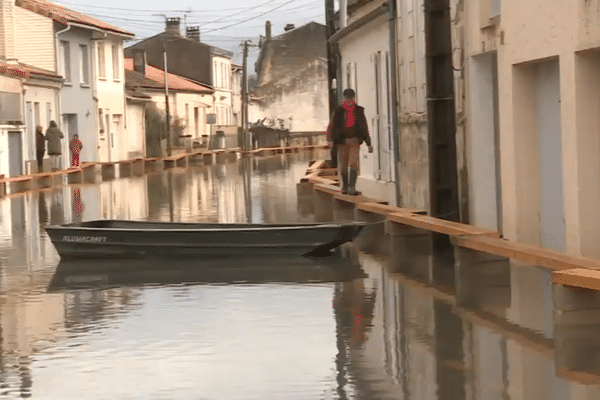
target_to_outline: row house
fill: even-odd
[[[600,121],[598,110],[600,103],[600,0],[550,2],[538,0],[526,0],[515,2],[500,0],[451,0],[449,9],[451,16],[452,47],[456,49],[455,68],[455,85],[457,93],[464,93],[457,105],[457,118],[463,119],[469,186],[469,212],[472,222],[481,226],[500,230],[505,237],[524,243],[600,259],[600,206],[598,200],[600,193]]]
[[[84,145],[81,156],[83,161],[114,161],[119,159],[118,143],[128,141],[125,120],[125,88],[123,58],[123,40],[134,38],[132,33],[45,0],[4,0],[2,4],[0,30],[0,61],[12,73],[20,70],[21,92],[7,92],[2,101],[3,108],[15,115],[2,123],[12,122],[11,134],[2,135],[10,156],[1,158],[0,172],[11,176],[38,171],[35,159],[35,127],[40,125],[46,130],[51,120],[55,120],[65,135],[62,144],[61,168],[69,166],[70,154],[68,144],[73,135],[78,134]],[[16,31],[27,29],[27,35],[17,35]]]
[[[126,133],[124,121],[125,109],[125,96],[124,73],[122,59],[123,41],[135,37],[132,33],[45,0],[17,0],[15,4],[16,16],[19,20],[32,26],[35,20],[40,28],[29,33],[26,38],[27,43],[23,61],[33,63],[46,63],[64,79],[60,92],[60,98],[55,119],[67,137],[63,142],[62,167],[69,165],[68,140],[77,133],[84,144],[81,157],[85,161],[114,161],[118,159],[118,144]]]
[[[341,103],[341,94],[345,88],[352,88],[356,93],[357,103],[365,108],[365,112],[374,149],[371,155],[361,146],[361,161],[358,185],[370,193],[376,194],[394,203],[395,183],[397,179],[394,169],[391,102],[390,81],[390,69],[394,64],[390,57],[390,48],[387,1],[381,0],[367,1],[363,0],[340,1],[337,25],[338,30],[330,39],[339,54],[337,77],[339,86],[337,103]]]
[[[372,155],[361,149],[361,170],[358,183],[364,190],[399,205],[425,210],[432,216],[458,221],[468,222],[468,183],[466,176],[463,136],[457,134],[457,122],[462,123],[460,116],[456,117],[453,79],[455,51],[452,46],[450,32],[450,18],[448,0],[340,0],[338,12],[333,13],[333,1],[326,0],[330,5],[330,48],[336,63],[337,103],[341,103],[341,93],[346,87],[356,90],[358,103],[364,106],[375,150]]]
[[[12,177],[20,175],[34,168],[35,153],[34,126],[40,125],[47,126],[54,117],[58,101],[58,92],[63,79],[54,72],[22,64],[13,61],[0,63],[0,174]],[[23,109],[26,109],[26,120],[23,116]]]
[[[50,120],[55,120],[59,115],[59,93],[63,80],[56,68],[56,58],[52,20],[15,5],[12,0],[3,0],[0,12],[0,61],[5,82],[0,93],[2,108],[0,124],[3,128],[0,138],[4,154],[1,158],[0,167],[0,174],[15,176],[31,171],[35,164],[35,126],[40,125],[47,127]],[[20,35],[16,32],[26,28],[29,35]],[[31,35],[40,39],[36,41],[31,39]]]
[[[533,0],[510,2],[499,0],[340,0],[337,14],[329,13],[334,21],[329,44],[338,57],[337,72],[338,89],[352,87],[357,93],[358,102],[365,107],[376,151],[371,156],[362,148],[360,185],[365,190],[391,201],[394,189],[399,204],[426,210],[431,215],[500,231],[508,239],[574,254],[599,258],[600,208],[596,200],[600,194],[600,150],[598,106],[600,55],[599,0],[552,2]],[[394,155],[399,159],[394,169]]]
[[[127,84],[137,92],[148,97],[161,111],[166,112],[166,105],[165,84],[168,83],[169,103],[169,111],[172,117],[181,120],[183,132],[181,136],[189,138],[191,142],[200,143],[210,135],[210,125],[206,124],[208,114],[213,107],[213,89],[209,87],[188,80],[175,74],[168,72],[165,82],[165,72],[146,63],[146,52],[142,48],[133,52],[134,58],[125,58],[125,65]]]
[[[165,57],[167,71],[190,81],[209,88],[213,89],[210,114],[215,114],[214,132],[221,130],[237,141],[236,137],[241,121],[241,101],[236,103],[236,89],[241,81],[241,69],[232,64],[233,53],[201,42],[199,27],[187,27],[185,36],[181,35],[180,18],[167,18],[165,31],[125,48],[125,56],[133,59],[135,51],[144,50],[148,65],[165,71]]]

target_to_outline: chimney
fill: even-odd
[[[134,71],[135,71],[144,75],[145,75],[146,67],[147,64],[146,59],[146,54],[145,49],[141,48],[142,49],[138,48],[139,49],[133,49],[133,55]]]
[[[271,23],[270,21],[266,21],[265,27],[266,37],[266,41],[270,41],[272,36],[271,33]]]
[[[199,26],[193,26],[189,27],[186,27],[186,37],[191,40],[198,42],[200,42],[200,30]]]
[[[286,32],[290,30],[295,29],[295,25],[293,24],[287,24],[284,29],[285,33]]]
[[[167,18],[166,21],[166,27],[165,32],[172,35],[177,36],[181,36],[180,27],[180,18],[178,17],[173,17],[171,18]]]

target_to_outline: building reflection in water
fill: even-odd
[[[357,347],[343,333],[352,323],[336,309],[338,325],[338,356],[336,360],[340,398],[348,398],[346,390],[353,386],[361,394],[358,398],[491,399],[594,399],[600,397],[600,339],[600,327],[595,311],[564,313],[555,318],[554,335],[547,332],[546,308],[552,308],[552,299],[542,305],[536,299],[537,309],[530,305],[519,307],[525,301],[541,293],[528,294],[526,281],[510,286],[510,280],[527,273],[531,284],[548,281],[547,272],[520,263],[499,259],[484,259],[488,266],[477,264],[483,260],[471,254],[463,254],[458,260],[456,283],[435,280],[438,255],[420,250],[412,253],[394,237],[379,238],[393,244],[388,255],[378,253],[372,241],[363,242],[372,253],[360,252],[361,264],[368,277],[360,280],[365,293],[372,293],[376,301],[370,326],[361,345]],[[420,264],[398,273],[397,257],[406,257],[400,265],[406,267],[411,260]],[[476,289],[469,285],[480,285],[488,291]],[[481,271],[472,270],[481,267]]]
[[[591,399],[600,398],[600,324],[595,312],[554,313],[549,272],[508,260],[486,259],[469,252],[454,253],[455,261],[436,251],[436,242],[426,235],[410,238],[386,235],[383,225],[373,225],[355,245],[344,248],[365,273],[332,284],[333,308],[336,324],[337,346],[335,360],[337,397],[363,399]],[[138,178],[112,180],[95,185],[66,186],[0,199],[0,397],[31,397],[36,364],[42,353],[72,344],[72,338],[117,325],[124,315],[139,309],[146,302],[142,286],[124,282],[98,287],[67,287],[54,291],[48,290],[59,259],[41,225],[107,218],[118,219],[241,222],[310,221],[318,211],[313,196],[304,196],[302,208],[294,190],[312,157],[287,157],[277,156],[186,170],[175,169]],[[173,285],[200,278],[183,273],[173,278]],[[152,274],[143,274],[151,282]]]

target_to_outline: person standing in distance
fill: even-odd
[[[52,120],[45,134],[45,138],[48,142],[48,153],[51,157],[52,169],[54,171],[58,170],[59,157],[62,154],[61,149],[61,139],[64,138],[64,134],[60,130],[54,120]]]
[[[80,154],[83,147],[83,145],[80,139],[79,138],[78,134],[74,134],[72,139],[71,140],[70,144],[71,156],[72,156],[71,163],[71,168],[75,168],[80,166]]]
[[[342,194],[358,195],[356,188],[356,183],[359,164],[359,151],[360,145],[364,142],[367,144],[369,153],[373,152],[370,135],[369,135],[367,122],[363,107],[356,104],[356,96],[354,90],[350,89],[345,89],[343,93],[344,99],[342,105],[335,110],[328,131],[330,136],[330,140],[337,148],[338,154],[337,158],[338,170],[341,176],[341,190]]]
[[[39,124],[36,128],[36,157],[38,165],[38,173],[43,172],[43,160],[46,148],[45,139],[42,126]]]

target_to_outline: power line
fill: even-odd
[[[205,33],[224,29],[238,25],[247,22],[265,15],[270,13],[285,6],[286,5],[291,3],[295,1],[296,0],[289,0],[283,4],[265,12],[254,17],[246,19],[246,20],[236,23],[222,27],[209,30],[205,31]]]
[[[85,4],[81,4],[61,1],[56,1],[56,3],[64,5],[69,5],[81,7],[93,8],[106,10],[125,11],[133,11],[159,13],[178,13],[189,12],[200,13],[209,12],[234,11],[242,9],[254,8],[256,6],[247,6],[231,8],[224,8],[212,10],[202,9],[192,9],[192,8],[177,10],[179,9],[160,10],[154,9],[120,8],[113,7],[97,6]]]
[[[252,7],[238,12],[231,15],[228,15],[214,21],[205,23],[200,25],[201,26],[219,22],[229,18],[233,16],[241,14],[253,9],[259,8],[267,4],[274,2],[276,0],[269,0],[257,6]]]

